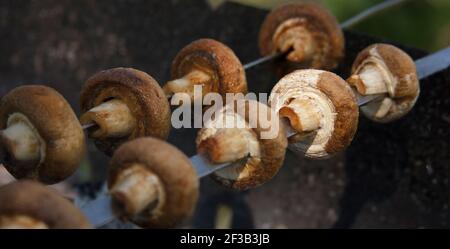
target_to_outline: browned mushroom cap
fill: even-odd
[[[144,228],[171,228],[187,217],[191,216],[195,208],[198,197],[198,179],[196,173],[189,160],[183,153],[173,146],[163,141],[147,137],[134,140],[123,145],[115,152],[111,162],[108,179],[108,186],[115,201],[120,212],[126,216],[131,221]]]
[[[211,177],[219,183],[227,187],[239,190],[244,190],[258,186],[270,180],[276,175],[283,163],[287,145],[286,133],[277,115],[269,108],[265,105],[256,101],[236,102],[234,106],[228,105],[215,114],[216,118],[208,121],[205,128],[201,129],[197,137],[197,149],[200,154],[205,154],[213,163],[230,163],[235,162],[235,165],[227,167],[212,174]]]
[[[320,70],[308,69],[310,70],[299,70],[287,75],[279,81],[272,91],[269,102],[272,108],[279,113],[282,118],[286,118],[290,121],[290,125],[299,133],[289,138],[290,143],[289,147],[291,150],[307,157],[319,159],[329,157],[345,149],[351,142],[357,129],[358,119],[359,115],[357,101],[351,89],[345,81],[333,73]]]
[[[31,228],[69,229],[85,229],[92,227],[81,211],[66,199],[57,194],[57,192],[44,186],[39,183],[27,180],[23,180],[0,187],[0,223],[0,227]]]
[[[38,180],[44,183],[51,184],[56,183],[70,176],[76,170],[83,155],[85,147],[84,134],[74,112],[63,96],[51,88],[43,86],[29,85],[16,88],[2,98],[0,106],[0,123],[3,158],[3,163],[10,173],[18,179],[26,178]]]
[[[365,116],[375,121],[384,123],[396,120],[407,114],[413,107],[420,93],[419,82],[415,64],[411,57],[400,49],[388,44],[374,44],[361,51],[354,62],[352,69],[352,75],[347,81],[356,88],[361,95],[380,94],[385,94],[385,97],[377,101],[373,101],[360,108]]]
[[[261,27],[259,38],[260,53],[264,56],[279,52],[287,52],[292,50],[287,57],[288,60],[295,63],[300,63],[302,67],[322,69],[332,69],[336,67],[339,61],[344,56],[344,37],[341,29],[336,19],[326,10],[317,4],[309,3],[293,3],[280,6],[272,11],[265,19]]]
[[[112,155],[113,151],[124,142],[138,137],[151,136],[162,139],[166,139],[170,131],[170,107],[165,95],[156,81],[150,76],[144,72],[129,68],[116,68],[97,73],[87,81],[81,93],[81,108],[84,113],[80,120],[83,125],[95,122],[97,126],[88,134],[95,139],[96,146],[108,155]]]
[[[173,80],[167,83],[164,89],[168,95],[178,92],[184,92],[193,93],[193,85],[203,85],[203,94],[214,92],[224,95],[227,93],[247,93],[247,86],[245,72],[240,61],[231,49],[222,43],[211,39],[199,39],[189,44],[181,50],[173,61],[171,70]]]

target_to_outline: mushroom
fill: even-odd
[[[419,82],[415,64],[411,57],[401,50],[392,45],[384,44],[375,44],[366,48],[359,53],[352,67],[352,75],[347,81],[359,95],[366,95],[381,94],[385,96],[377,101],[372,101],[361,108],[362,113],[367,117],[372,120],[383,123],[391,122],[400,118],[407,114],[413,107],[419,95],[420,91]]]
[[[268,14],[263,23],[260,30],[259,41],[260,53],[265,56],[276,53],[287,53],[286,59],[298,67],[322,69],[332,69],[336,67],[339,61],[344,55],[344,37],[341,29],[335,17],[326,10],[317,4],[311,3],[293,3],[280,6]]]
[[[299,70],[287,75],[280,80],[273,89],[269,99],[269,105],[284,119],[289,121],[290,126],[298,133],[289,138],[289,147],[291,150],[307,157],[316,159],[327,158],[345,149],[351,142],[357,129],[359,113],[356,98],[351,89],[345,81],[333,73],[320,70],[310,69],[306,70]]]
[[[335,17],[319,5],[312,3],[293,3],[280,6],[268,14],[261,27],[259,38],[259,45],[261,53],[264,56],[276,53],[287,53],[286,59],[291,62],[302,65],[303,67],[312,68],[332,69],[336,67],[339,61],[344,55],[344,36]]]
[[[194,100],[194,85],[201,85],[203,88],[203,96],[211,92],[215,92],[225,96],[226,93],[247,93],[247,86],[245,72],[241,63],[232,50],[224,44],[212,39],[200,39],[191,43],[182,49],[175,58],[172,64],[172,80],[168,82],[163,88],[165,93],[169,97],[176,93],[187,93],[191,95],[191,99]]]
[[[167,228],[172,227],[193,214],[198,197],[198,179],[195,171],[190,161],[183,153],[173,146],[155,138],[145,137],[128,142],[119,147],[112,157],[108,178],[108,186],[113,199],[114,208],[119,215],[144,228]]]
[[[80,210],[75,207],[72,203],[58,194],[55,190],[50,189],[37,182],[27,180],[23,180],[0,187],[0,229],[12,228],[17,229],[86,229],[92,227]]]
[[[162,139],[166,139],[170,131],[170,106],[162,90],[156,81],[150,76],[144,72],[129,68],[116,68],[100,72],[88,79],[81,93],[81,108],[84,113],[80,118],[80,122],[84,125],[95,124],[95,126],[89,129],[89,136],[94,139],[97,147],[108,155],[112,155],[113,151],[124,142],[140,137],[151,136]]]
[[[215,180],[222,185],[233,189],[244,190],[258,186],[272,179],[277,173],[283,163],[287,144],[286,134],[283,126],[280,125],[280,121],[277,115],[271,111],[271,109],[265,105],[256,101],[248,100],[239,105],[227,105],[217,112],[215,118],[208,121],[204,128],[199,131],[196,141],[198,153],[204,155],[214,163],[230,163],[235,162],[235,164],[215,172],[210,176]]]
[[[63,180],[72,175],[77,168],[83,155],[85,147],[84,134],[74,112],[63,96],[51,88],[44,86],[28,85],[15,88],[2,98],[0,104],[0,149],[2,161],[6,169],[17,179],[27,178],[37,180],[47,184],[53,184]]]

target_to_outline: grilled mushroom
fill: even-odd
[[[194,97],[194,85],[200,85],[203,87],[203,96],[208,93],[215,92],[224,96],[227,93],[246,93],[247,87],[245,72],[241,63],[237,57],[231,49],[225,45],[215,40],[209,39],[201,39],[193,42],[188,45],[179,52],[172,64],[172,80],[168,82],[163,88],[167,96],[171,96],[175,93],[187,93],[191,95],[192,100]]]
[[[172,227],[184,219],[192,215],[198,198],[198,179],[195,171],[188,158],[176,148],[169,144],[158,139],[146,137],[137,139],[124,144],[114,153],[111,162],[108,179],[108,186],[115,202],[115,208],[119,215],[144,228],[167,228]]]
[[[343,150],[350,144],[357,129],[358,119],[359,115],[357,102],[355,96],[350,88],[343,79],[332,73],[320,70],[309,69],[307,70],[299,70],[287,75],[279,81],[272,91],[269,101],[270,106],[279,113],[280,117],[288,120],[290,125],[297,133],[289,138],[289,148],[298,153],[307,157],[316,159],[327,158]]]
[[[260,53],[265,56],[279,52],[282,53],[287,53],[287,60],[297,65],[296,67],[323,69],[332,69],[336,67],[339,61],[344,56],[344,37],[341,29],[336,19],[326,10],[317,4],[309,3],[294,3],[283,5],[273,10],[265,19],[261,27],[259,38]]]
[[[80,120],[83,125],[92,124],[96,125],[89,130],[89,136],[93,138],[98,148],[108,155],[112,155],[113,151],[124,142],[140,137],[151,136],[162,139],[167,139],[170,129],[170,106],[162,90],[156,81],[150,76],[144,72],[129,68],[116,68],[97,73],[87,81],[81,93],[81,108],[84,113],[81,117]]]
[[[212,174],[212,178],[221,184],[227,187],[239,190],[244,190],[258,186],[273,178],[283,164],[287,143],[286,134],[284,128],[280,124],[278,116],[274,113],[265,105],[256,101],[244,101],[240,106],[238,102],[232,105],[228,105],[223,108],[216,114],[216,118],[209,120],[205,127],[201,129],[197,137],[197,149],[200,154],[205,154],[213,163],[230,163],[235,162],[235,165],[226,168],[218,171]]]
[[[23,180],[0,187],[0,229],[4,229],[8,228],[15,229],[84,229],[91,228],[90,224],[83,214],[71,203],[66,199],[57,194],[55,190],[50,189],[36,182],[27,180]]]
[[[26,178],[38,180],[47,184],[52,184],[63,180],[72,175],[77,168],[84,152],[85,146],[84,134],[74,112],[63,96],[51,88],[45,86],[30,85],[19,87],[11,91],[2,98],[0,105],[0,127],[1,131],[0,138],[2,161],[7,170],[18,179]]]
[[[360,95],[381,94],[385,96],[377,101],[371,102],[361,108],[363,114],[370,119],[378,122],[385,123],[399,119],[408,113],[413,107],[419,95],[420,91],[419,82],[415,64],[411,57],[401,50],[392,45],[384,44],[375,44],[368,47],[359,53],[352,67],[352,76],[346,81],[353,86]]]

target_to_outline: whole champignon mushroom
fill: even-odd
[[[95,139],[96,146],[108,155],[112,155],[115,149],[123,143],[138,137],[151,136],[162,139],[166,139],[170,131],[170,106],[161,88],[155,80],[147,74],[141,71],[129,68],[116,68],[108,70],[102,71],[89,78],[81,93],[81,108],[84,113],[79,120],[84,125],[95,123],[95,127],[89,129],[89,136]]]
[[[310,158],[320,159],[329,157],[345,149],[351,142],[357,129],[359,113],[356,98],[351,89],[345,81],[333,73],[320,70],[309,69],[307,70],[299,70],[287,75],[279,81],[272,91],[269,101],[270,106],[279,114],[281,118],[286,118],[289,122],[291,126],[298,133],[288,139],[290,143],[289,148],[295,152]]]
[[[342,31],[336,19],[328,11],[317,4],[311,3],[292,3],[280,6],[268,14],[261,27],[259,38],[260,53],[264,56],[270,55],[278,52],[287,53],[287,60],[298,65],[297,67],[323,69],[332,69],[336,67],[339,61],[344,56],[345,43]]]
[[[53,89],[45,86],[29,85],[15,88],[2,98],[0,104],[0,127],[1,131],[0,138],[2,161],[7,170],[17,179],[27,178],[37,180],[47,184],[52,184],[62,181],[74,173],[82,159],[85,147],[84,134],[76,116],[64,97]]]
[[[163,88],[167,96],[171,96],[175,93],[190,93],[192,101],[194,96],[194,86],[199,85],[203,86],[203,96],[208,93],[214,92],[225,96],[226,93],[247,93],[247,87],[245,71],[240,61],[231,49],[222,43],[211,39],[200,39],[191,43],[182,49],[177,55],[172,63],[171,74],[173,80],[168,82]]]
[[[220,111],[216,112],[216,118],[208,121],[204,128],[200,130],[196,140],[198,153],[206,155],[213,163],[230,163],[235,162],[235,165],[226,168],[215,172],[210,176],[215,180],[222,185],[237,190],[244,190],[258,186],[270,180],[276,175],[283,163],[285,155],[287,144],[286,134],[284,128],[281,124],[279,118],[268,106],[256,101],[250,100],[225,106]]]
[[[384,97],[377,101],[372,101],[361,108],[364,115],[370,119],[378,122],[385,123],[399,119],[408,113],[413,107],[420,93],[419,82],[415,64],[411,57],[400,49],[394,46],[386,44],[374,44],[361,51],[354,62],[352,69],[352,76],[346,81],[353,86],[360,95],[384,94]]]
[[[190,161],[183,153],[173,146],[163,141],[153,138],[147,137],[137,139],[124,144],[113,154],[109,171],[108,185],[115,204],[116,211],[122,216],[139,226],[146,228],[171,228],[193,214],[198,197],[198,179],[195,171]]]
[[[87,229],[92,227],[82,212],[66,199],[61,196],[54,190],[46,187],[37,182],[27,180],[23,180],[0,187],[0,229],[10,228],[23,229],[33,229],[37,228],[46,229]]]

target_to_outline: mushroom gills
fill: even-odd
[[[296,62],[300,62],[308,60],[312,58],[315,50],[314,45],[314,39],[311,33],[305,26],[306,19],[302,18],[292,18],[285,21],[278,27],[273,36],[273,44],[276,44],[277,50],[283,53],[289,52],[287,58],[291,61]]]
[[[4,215],[0,216],[0,229],[49,229],[49,227],[43,222],[37,219],[24,215]]]
[[[22,162],[32,162],[41,163],[45,158],[45,152],[46,144],[44,139],[42,138],[37,130],[26,116],[20,113],[13,113],[8,117],[7,128],[1,132],[1,139],[3,147],[8,151],[6,152],[16,160]]]
[[[125,102],[119,99],[112,99],[101,104],[91,109],[83,115],[80,119],[82,125],[96,124],[95,127],[89,128],[94,130],[88,134],[94,138],[116,138],[125,137],[131,134],[137,126],[137,122],[133,114]]]
[[[155,210],[160,204],[159,202],[155,207],[150,204],[161,201],[164,195],[164,191],[161,183],[158,177],[143,166],[138,163],[134,163],[118,175],[118,180],[111,188],[110,192],[113,198],[116,210],[121,214],[128,217],[133,217],[138,215],[148,209]]]

